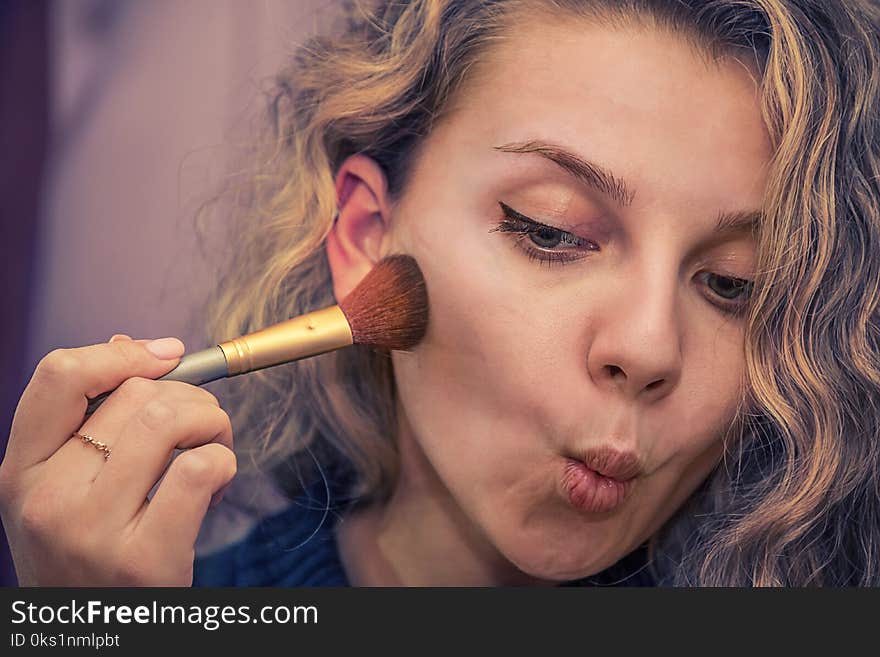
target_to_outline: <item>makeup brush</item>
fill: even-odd
[[[366,345],[388,350],[406,350],[416,345],[425,333],[428,317],[428,302],[425,282],[416,261],[409,255],[395,254],[382,259],[341,303],[302,315],[197,352],[183,355],[177,367],[156,380],[175,380],[197,385],[313,356],[355,344]],[[111,394],[112,389],[90,400],[86,412],[91,414]]]

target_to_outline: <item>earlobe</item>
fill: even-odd
[[[338,215],[326,239],[326,251],[333,281],[334,296],[338,302],[345,298],[382,257],[382,243],[386,233],[390,211],[387,196],[385,175],[378,163],[368,156],[358,154],[350,157],[341,165],[336,176],[336,191],[338,203]]]

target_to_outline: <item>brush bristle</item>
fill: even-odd
[[[425,281],[415,259],[406,254],[396,254],[382,259],[339,305],[349,322],[352,332],[354,343],[392,350],[404,350],[412,348],[422,339],[426,330],[428,318],[428,301]]]

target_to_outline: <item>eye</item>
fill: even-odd
[[[543,248],[551,249],[556,247],[562,242],[563,234],[560,230],[547,227],[538,227],[537,230],[529,235],[530,239],[537,245]]]
[[[704,282],[716,298],[721,298],[720,302],[711,302],[724,312],[733,315],[739,315],[743,314],[749,301],[753,287],[753,281],[739,278],[729,277],[710,272],[700,272],[704,277]]]
[[[513,236],[515,245],[519,248],[532,260],[536,259],[542,264],[546,262],[549,265],[555,262],[563,264],[587,257],[588,252],[598,250],[598,246],[594,243],[563,230],[537,221],[520,213],[502,202],[498,202],[504,214],[500,223],[489,232],[506,232]]]

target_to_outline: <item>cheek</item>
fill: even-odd
[[[562,386],[562,372],[572,369],[572,350],[566,348],[576,337],[560,333],[560,326],[574,327],[576,322],[563,320],[564,314],[576,311],[556,295],[514,282],[509,274],[518,256],[500,234],[488,234],[491,222],[458,212],[456,220],[410,222],[398,238],[399,248],[413,255],[419,263],[427,283],[430,308],[428,328],[424,339],[409,353],[394,352],[394,368],[401,400],[414,430],[433,464],[442,471],[453,456],[458,463],[451,477],[461,477],[465,453],[473,464],[488,457],[497,462],[504,455],[540,448],[539,436],[560,419],[550,395],[556,385],[570,391],[582,386],[573,380]],[[502,463],[497,475],[502,478],[506,465]]]
[[[534,337],[539,331],[519,295],[510,289],[502,274],[503,270],[467,241],[439,238],[414,253],[425,275],[429,298],[429,321],[425,337],[410,353],[395,354],[395,369],[399,384],[409,398],[408,412],[419,416],[444,417],[451,421],[471,412],[479,414],[483,423],[497,420],[513,411],[534,412],[530,373],[546,355],[546,346]]]
[[[520,386],[543,373],[560,371],[558,366],[573,359],[570,346],[577,338],[578,309],[558,290],[540,285],[542,271],[537,266],[526,263],[526,257],[517,251],[511,238],[503,234],[489,232],[495,225],[487,214],[476,208],[451,208],[432,217],[429,213],[409,211],[395,234],[395,247],[414,256],[425,275],[429,298],[429,323],[426,337],[416,350],[421,362],[441,369],[474,370],[476,383],[488,380],[517,381]]]
[[[701,427],[712,435],[722,435],[739,409],[739,404],[742,394],[744,363],[742,329],[728,325],[720,330],[708,331],[692,356],[685,374],[688,390],[692,391],[689,400],[682,404],[682,422],[687,426]]]
[[[651,424],[657,427],[657,432],[663,439],[649,444],[649,460],[668,464],[663,469],[669,478],[668,487],[695,487],[702,476],[708,473],[721,455],[724,437],[740,409],[744,363],[740,332],[733,329],[722,335],[717,329],[694,337],[695,343],[686,357],[687,363],[677,390],[673,393],[677,402],[665,413],[658,413]]]

